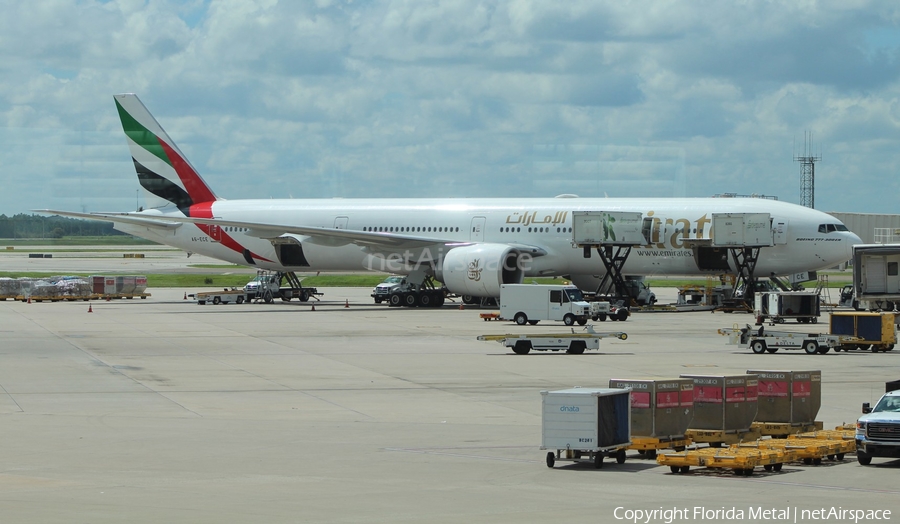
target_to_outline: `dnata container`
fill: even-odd
[[[572,388],[563,390],[549,391],[541,391],[542,399],[542,449],[566,449],[586,451],[602,451],[631,444],[630,437],[630,389],[594,388]]]
[[[737,375],[723,376],[689,375],[682,374],[681,378],[691,378],[694,383],[694,416],[689,429],[736,432],[749,430],[756,417],[758,405],[757,401],[758,379],[756,375]]]
[[[672,379],[611,379],[608,385],[612,388],[631,388],[631,433],[635,436],[669,439],[682,438],[689,427],[693,416],[693,394],[694,384],[691,378],[676,378]]]
[[[781,423],[806,424],[814,422],[821,405],[821,371],[787,371],[765,370],[747,370],[748,374],[758,375],[758,409],[755,421],[771,423]]]

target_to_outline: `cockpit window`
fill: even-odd
[[[836,231],[849,231],[847,227],[843,224],[820,224],[818,227],[818,233],[828,233]]]

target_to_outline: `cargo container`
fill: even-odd
[[[878,312],[836,311],[831,313],[830,322],[830,334],[855,336],[860,339],[853,344],[841,346],[845,351],[851,349],[870,349],[874,352],[892,350],[897,341],[894,324],[895,318],[893,313]]]
[[[821,371],[787,371],[765,370],[747,370],[748,374],[758,375],[758,408],[756,418],[757,422],[802,424],[809,424],[814,422],[821,405]]]
[[[693,380],[689,378],[676,378],[672,379],[611,379],[608,384],[612,388],[631,388],[631,436],[650,437],[661,439],[679,439],[684,437],[693,417]]]
[[[594,388],[576,388],[542,392],[542,450],[551,450],[546,457],[547,466],[552,467],[557,460],[590,461],[598,468],[602,466],[604,456],[614,456],[619,464],[625,462],[625,448],[631,444],[631,432],[630,389]]]
[[[89,277],[92,287],[92,292],[95,294],[104,294],[105,290],[106,276],[94,275]]]
[[[135,279],[135,287],[134,294],[144,294],[147,288],[147,280],[146,276],[139,275],[134,277]]]
[[[116,293],[126,295],[134,293],[135,289],[135,276],[116,276]]]
[[[694,383],[694,415],[690,425],[691,429],[731,432],[749,431],[757,415],[758,376],[749,374],[725,376],[691,375],[681,374],[681,378],[691,378]]]
[[[783,323],[787,319],[794,319],[799,323],[817,323],[820,315],[820,296],[818,292],[812,291],[774,291],[772,292],[760,292],[755,294],[755,305],[754,314],[760,323],[767,320],[773,323]]]

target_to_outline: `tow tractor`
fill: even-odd
[[[762,325],[757,330],[746,324],[745,329],[736,327],[719,329],[718,333],[729,338],[728,343],[745,348],[749,347],[755,354],[774,353],[781,349],[791,350],[802,349],[808,354],[824,354],[834,348],[837,352],[845,345],[852,345],[859,339],[853,336],[816,333],[808,333],[777,331],[766,331]]]
[[[269,304],[275,299],[279,298],[283,301],[290,301],[293,297],[303,302],[307,302],[312,298],[316,299],[323,294],[312,287],[304,287],[294,272],[279,272],[264,270],[259,270],[256,277],[245,285],[243,289],[247,300],[261,300]],[[286,282],[288,286],[282,286],[282,282]]]
[[[285,273],[259,270],[256,277],[242,288],[229,288],[219,291],[201,291],[189,296],[195,299],[200,306],[207,303],[218,304],[226,304],[230,303],[241,304],[245,302],[260,301],[271,303],[274,299],[279,298],[284,301],[288,301],[296,297],[302,302],[306,302],[312,298],[319,301],[317,297],[323,294],[315,288],[302,286],[299,279],[293,272]],[[284,287],[280,286],[283,280],[287,281],[290,286]]]
[[[199,306],[208,302],[216,305],[221,304],[226,304],[230,303],[241,304],[247,300],[247,295],[242,289],[233,288],[220,291],[207,291],[197,292],[194,296]]]
[[[573,328],[571,333],[519,334],[506,334],[484,335],[478,336],[476,340],[485,341],[496,341],[508,348],[512,348],[513,352],[521,355],[528,354],[532,349],[536,351],[565,351],[570,354],[582,354],[588,349],[599,349],[601,338],[613,337],[622,340],[627,340],[627,334],[623,332],[615,332],[599,333],[594,331],[592,325],[584,327],[584,332],[576,332]]]

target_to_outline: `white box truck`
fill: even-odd
[[[513,320],[519,325],[529,324],[534,325],[543,320],[563,321],[568,327],[575,324],[584,325],[591,315],[590,304],[586,302],[580,290],[574,286],[549,285],[511,284],[502,284],[500,292],[500,317],[509,320]]]

